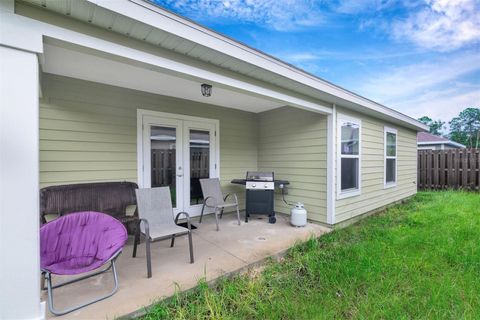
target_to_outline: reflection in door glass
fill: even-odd
[[[151,188],[167,186],[170,187],[173,207],[176,207],[176,129],[172,128],[156,126],[152,126],[151,129],[150,139],[151,143]]]
[[[189,136],[190,162],[190,204],[193,205],[202,203],[203,199],[199,180],[203,178],[209,178],[210,161],[209,157],[210,149],[210,135],[209,131],[194,130],[190,130]]]

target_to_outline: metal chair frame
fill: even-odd
[[[214,199],[213,197],[209,196],[204,199],[200,216],[199,223],[202,223],[205,207],[210,208],[212,208],[216,211],[214,211],[216,222],[216,230],[219,231],[219,218],[222,219],[225,207],[219,206],[209,206],[207,203],[208,199]],[[240,225],[240,215],[238,205],[238,199],[236,194],[227,194],[223,199],[224,203],[228,198],[230,196],[234,196],[235,200],[235,205],[237,213],[238,225]],[[220,211],[220,213],[217,212]]]
[[[92,304],[108,298],[115,294],[118,289],[118,276],[116,270],[115,261],[120,254],[121,254],[122,250],[120,250],[112,256],[106,263],[110,262],[110,265],[105,269],[99,271],[92,274],[87,275],[68,281],[66,281],[56,285],[52,285],[52,273],[45,269],[41,270],[47,285],[46,289],[48,294],[48,305],[49,311],[53,314],[57,316],[63,315],[74,311]],[[63,286],[81,281],[104,273],[110,270],[111,268],[114,280],[114,287],[111,292],[107,294],[94,299],[80,305],[69,308],[62,310],[58,310],[54,307],[54,303],[53,290]],[[44,286],[42,290],[45,290]]]
[[[143,233],[140,229],[140,225],[143,221],[145,230],[144,234],[145,240],[146,251],[147,265],[147,278],[152,278],[151,253],[150,243],[154,242],[169,239],[171,239],[171,243],[170,247],[174,247],[175,237],[178,236],[188,234],[190,259],[190,263],[194,263],[194,259],[193,246],[191,226],[190,220],[190,216],[185,212],[179,212],[175,218],[175,224],[178,224],[178,220],[181,214],[185,215],[187,222],[187,231],[181,233],[177,233],[172,235],[154,239],[153,240],[150,236],[148,219],[140,218],[139,217],[136,229],[134,241],[134,246],[132,256],[134,258],[136,257],[137,245],[140,244],[140,234]]]

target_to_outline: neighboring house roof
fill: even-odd
[[[419,132],[417,135],[417,144],[420,145],[442,145],[440,144],[450,145],[459,148],[466,148],[466,146],[462,144],[452,141],[444,137],[435,135],[429,133],[423,132]]]
[[[59,5],[56,1],[24,0],[24,1],[71,17],[75,19],[137,39],[212,64],[264,83],[288,90],[316,100],[326,102],[330,107],[334,104],[419,131],[429,130],[427,126],[413,118],[340,87],[285,62],[207,28],[145,0],[126,0],[120,1],[94,0],[72,1],[71,6]]]

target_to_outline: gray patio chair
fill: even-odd
[[[152,275],[150,246],[151,242],[168,239],[171,239],[171,247],[174,246],[176,236],[188,234],[190,257],[190,263],[194,263],[192,236],[190,220],[188,213],[184,212],[180,212],[174,217],[169,187],[160,187],[156,188],[137,189],[136,194],[139,218],[139,221],[136,229],[133,252],[132,256],[135,257],[137,246],[140,242],[140,232],[145,236],[147,263],[147,275],[150,279]],[[177,225],[180,215],[185,215],[187,222],[187,228]]]
[[[201,187],[204,199],[200,217],[199,222],[201,224],[205,208],[205,207],[214,209],[215,216],[216,222],[216,228],[219,232],[219,215],[222,219],[224,209],[231,207],[236,207],[237,217],[238,221],[238,225],[240,225],[240,216],[238,204],[238,199],[236,194],[228,194],[224,196],[221,190],[220,182],[218,178],[211,178],[209,179],[200,179]],[[234,202],[227,202],[228,197],[232,195],[234,198]]]

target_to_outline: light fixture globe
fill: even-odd
[[[210,97],[212,92],[212,85],[206,84],[201,84],[201,92],[204,97]]]

